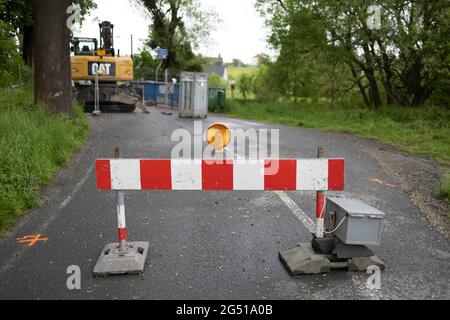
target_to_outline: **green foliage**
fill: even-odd
[[[249,100],[229,99],[227,103],[230,114],[237,117],[295,126],[301,126],[323,130],[354,133],[366,137],[377,139],[384,143],[395,145],[403,150],[432,158],[444,164],[450,164],[450,155],[447,150],[450,143],[450,110],[444,108],[436,107],[413,109],[398,107],[384,107],[379,110],[356,106],[352,104],[332,107],[327,99],[321,99],[314,101],[310,99],[302,99],[298,103],[286,102],[261,103]]]
[[[140,79],[153,80],[155,77],[155,72],[161,60],[154,59],[150,52],[144,48],[140,53],[133,56],[134,68],[134,75],[135,79]]]
[[[329,44],[326,36],[327,32],[323,23],[316,19],[311,9],[293,9],[288,12],[278,11],[270,21],[272,32],[268,40],[271,45],[279,51],[279,55],[273,63],[266,58],[261,62],[265,72],[259,74],[256,80],[259,99],[273,99],[273,97],[281,97],[287,100],[296,100],[302,97],[307,98],[331,97],[333,101],[345,88],[350,86],[349,80],[351,76],[349,72],[345,67],[340,48]],[[271,94],[267,96],[268,90]]]
[[[241,75],[246,74],[251,76],[252,75],[256,75],[258,72],[259,68],[255,67],[231,67],[227,68],[228,71],[228,75],[229,79],[235,80],[239,79]]]
[[[249,75],[244,73],[239,78],[237,82],[237,86],[244,99],[246,99],[249,94],[250,93],[251,93],[253,89],[254,77],[253,75]]]
[[[26,67],[25,67],[21,57],[19,54],[16,42],[11,35],[12,33],[11,26],[0,20],[0,61],[3,61],[0,65],[0,87],[7,87],[20,84],[19,82],[26,83],[30,83],[31,79],[31,71]]]
[[[179,70],[194,71],[203,71],[204,67],[204,62],[202,58],[194,54],[193,50],[209,41],[209,34],[213,31],[218,20],[217,16],[214,12],[201,10],[201,6],[198,0],[136,0],[138,4],[142,5],[150,15],[152,19],[147,45],[154,50],[158,47],[167,49],[169,53],[168,57],[164,62],[164,68],[171,68]]]
[[[32,4],[27,0],[0,0],[0,21],[2,21],[6,24],[11,28],[11,35],[15,35],[19,28],[23,28],[25,26],[29,26],[33,24]]]
[[[445,0],[428,1],[424,0],[399,2],[394,0],[388,0],[374,3],[382,5],[381,18],[381,29],[370,29],[367,22],[369,17],[367,10],[370,4],[362,0],[329,1],[325,0],[257,0],[257,9],[265,19],[270,31],[268,39],[269,45],[279,54],[268,71],[276,92],[288,100],[308,97],[317,99],[323,97],[330,98],[332,104],[344,95],[359,92],[361,99],[366,105],[378,108],[382,105],[420,106],[428,100],[448,108],[449,100],[445,92],[448,88],[450,62],[449,58],[450,46],[447,38],[450,31],[450,8]]]
[[[42,106],[36,107],[33,103],[33,95],[31,90],[27,88],[16,91],[14,95],[7,90],[0,89],[0,233],[6,231],[23,212],[30,208],[35,208],[40,202],[40,186],[50,183],[52,177],[71,157],[75,149],[79,147],[85,139],[88,129],[87,119],[80,106],[75,107],[73,116],[63,115],[49,115]]]
[[[11,29],[5,22],[0,20],[0,60],[2,63],[0,66],[0,86],[5,87],[3,86],[11,85],[14,78],[12,72],[13,70],[11,61],[16,60],[17,56],[16,45],[13,39],[10,37]]]
[[[178,57],[177,64],[175,64],[175,68],[178,70],[197,72],[204,72],[206,67],[206,60],[201,55],[197,55],[191,50],[187,50],[187,46],[182,50],[178,52]]]
[[[28,27],[33,27],[33,4],[28,0],[0,0],[0,22],[3,24],[2,28],[9,28],[9,40],[16,42],[17,38],[20,42],[19,47],[23,48],[23,37],[24,29]],[[96,8],[97,6],[94,0],[74,0],[73,2],[80,5],[82,19],[91,10]],[[2,33],[2,40],[0,43],[0,47],[3,47],[5,40]]]
[[[73,3],[77,4],[80,6],[81,12],[80,12],[83,19],[91,10],[93,10],[97,8],[97,3],[96,5],[95,0],[74,0]]]
[[[271,74],[269,72],[270,68],[267,64],[261,67],[255,77],[253,83],[253,88],[252,90],[255,95],[256,100],[260,102],[272,102],[277,100],[280,96],[274,88],[277,85],[272,82]]]
[[[227,68],[229,81],[235,81],[235,91],[233,92],[232,93],[231,86],[227,87],[230,89],[227,93],[231,96],[231,95],[235,97],[242,97],[243,99],[243,96],[239,89],[238,82],[237,80],[241,78],[241,76],[245,75],[251,77],[253,77],[253,79],[256,79],[256,75],[257,75],[259,71],[259,67],[229,67],[231,68]],[[254,89],[253,84],[247,94],[249,93],[253,93]]]
[[[21,31],[24,27],[33,25],[33,5],[31,1],[27,0],[0,0],[0,20],[4,22],[9,25],[13,29],[12,33],[18,36]],[[80,5],[81,13],[82,17],[89,13],[89,11],[96,8],[97,6],[94,0],[73,0],[73,3]]]
[[[231,63],[225,63],[225,66],[228,67],[236,68],[243,67],[247,67],[247,65],[243,62],[241,60],[237,59],[234,58]]]
[[[226,89],[227,87],[227,83],[225,80],[215,73],[212,73],[209,77],[208,83],[209,87],[214,88],[222,88]]]

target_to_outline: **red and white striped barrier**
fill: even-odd
[[[115,190],[119,191],[136,190],[271,190],[325,191],[329,190],[340,191],[344,189],[345,163],[344,159],[308,159],[286,160],[260,160],[250,161],[228,160],[217,162],[213,160],[163,160],[141,159],[100,159],[96,161],[97,185],[98,190]],[[279,169],[272,174],[273,168]]]
[[[211,160],[167,160],[145,159],[100,159],[96,161],[97,189],[102,190],[115,190],[118,194],[117,212],[118,216],[118,229],[120,249],[125,251],[127,246],[124,195],[123,191],[144,190],[243,190],[280,190],[317,191],[316,213],[317,217],[317,237],[323,237],[323,211],[325,203],[325,197],[322,191],[332,190],[339,191],[344,190],[345,174],[345,161],[341,159],[320,159],[304,159],[256,160],[252,161],[228,160],[223,161]]]

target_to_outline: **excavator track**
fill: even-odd
[[[139,92],[135,87],[130,85],[118,86],[117,84],[107,83],[99,83],[99,103],[101,111],[110,111],[133,112],[141,99]],[[74,88],[74,95],[78,101],[83,104],[86,112],[93,112],[95,105],[95,85],[83,85],[77,84]]]

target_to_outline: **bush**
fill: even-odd
[[[227,83],[225,80],[215,73],[212,73],[209,77],[208,83],[209,87],[214,88],[226,89],[227,87]]]
[[[248,96],[250,92],[251,93],[253,89],[253,85],[254,77],[253,75],[243,74],[238,78],[237,85],[239,89],[239,90],[244,98],[245,100]]]
[[[2,62],[0,65],[0,87],[8,87],[15,85],[27,83],[31,83],[31,71],[25,66],[17,49],[17,45],[15,41],[11,36],[11,27],[3,21],[0,20],[0,61]]]
[[[253,86],[252,90],[255,95],[256,100],[259,102],[272,102],[276,101],[279,97],[275,92],[276,92],[273,88],[272,82],[268,73],[268,67],[262,66],[254,78],[253,82]]]

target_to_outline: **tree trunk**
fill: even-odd
[[[358,76],[357,72],[354,67],[350,62],[347,62],[348,66],[349,65],[353,78],[357,85],[359,89],[361,95],[367,107],[370,107],[370,101],[367,95],[366,90],[361,82],[361,81]]]
[[[165,61],[164,65],[166,69],[170,69],[174,67],[176,61],[175,38],[176,30],[180,23],[180,17],[178,16],[179,8],[180,3],[170,2],[170,21],[167,28],[167,32],[168,44],[166,49],[168,49],[169,53],[168,57]]]
[[[22,35],[22,56],[25,63],[25,64],[31,68],[33,64],[33,43],[34,33],[33,26],[23,26],[22,31],[21,29]]]
[[[376,109],[380,107],[382,103],[379,89],[375,74],[375,67],[372,58],[371,53],[368,47],[368,45],[364,44],[363,47],[366,62],[364,67],[362,68],[364,72],[369,83],[371,96],[371,101]]]
[[[382,103],[381,100],[380,94],[377,81],[373,70],[371,69],[367,69],[369,70],[365,70],[365,73],[369,83],[371,95],[371,98],[373,105],[376,109],[380,108]]]
[[[427,74],[424,70],[424,66],[422,62],[420,57],[416,57],[414,63],[405,73],[403,80],[404,87],[405,87],[409,97],[409,106],[416,107],[422,105],[427,99],[431,93],[427,88],[428,81]]]
[[[70,41],[70,31],[66,25],[66,20],[68,16],[66,12],[67,8],[71,4],[71,0],[33,0],[34,20],[34,45],[33,49],[34,63],[34,75],[35,103],[45,103],[47,108],[51,112],[64,112],[68,113],[72,112],[72,95],[71,76],[70,53],[69,43]]]

